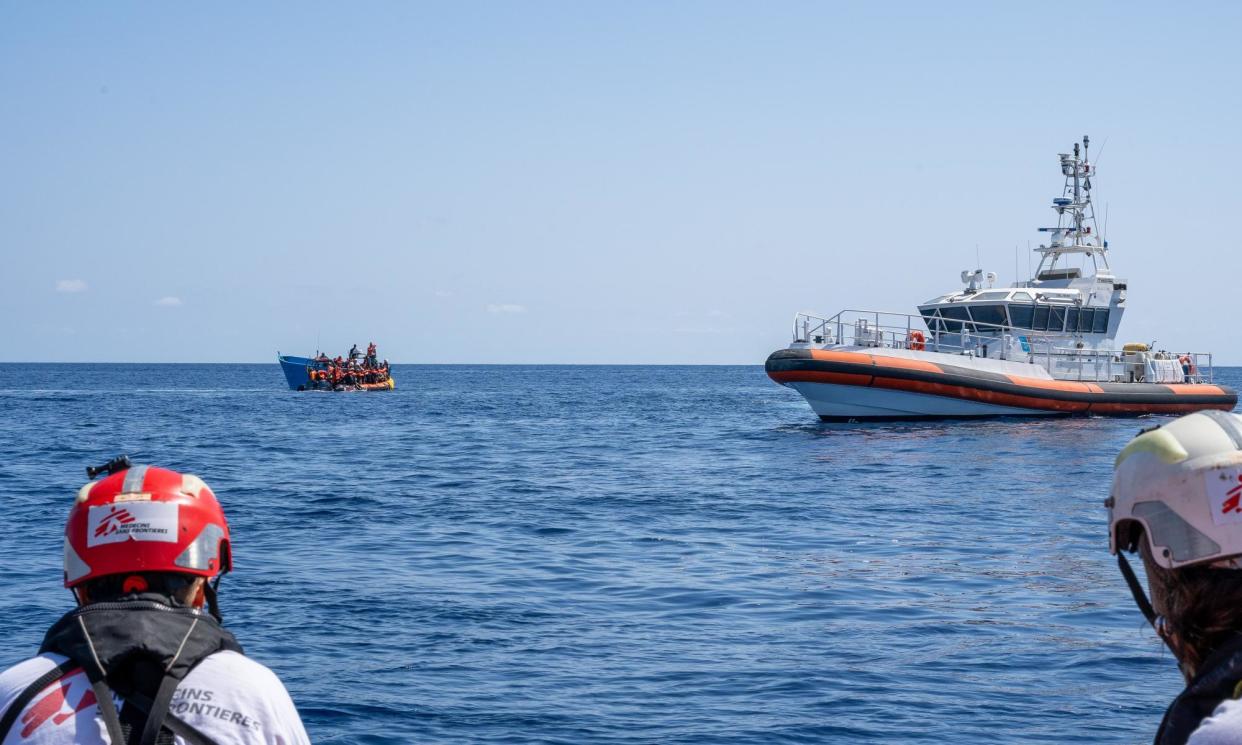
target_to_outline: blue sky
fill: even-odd
[[[1038,242],[1061,184],[1055,155],[1088,133],[1100,158],[1095,198],[1108,208],[1112,266],[1131,285],[1124,339],[1216,352],[1219,362],[1242,364],[1236,285],[1242,264],[1233,227],[1238,199],[1242,6],[1234,4],[676,3],[496,3],[179,5],[9,3],[0,8],[0,249],[3,253],[0,359],[47,361],[267,361],[277,351],[339,350],[373,339],[396,362],[758,363],[787,340],[795,311],[868,307],[913,312],[917,303],[959,286],[958,273],[978,262],[1011,280],[1015,247]]]

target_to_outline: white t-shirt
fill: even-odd
[[[1237,745],[1242,742],[1242,701],[1227,698],[1214,710],[1211,716],[1203,720],[1200,725],[1188,738],[1187,745]]]
[[[205,658],[178,685],[169,708],[172,713],[220,745],[309,745],[309,740],[292,700],[276,675],[266,667],[236,652],[220,651]],[[82,668],[76,668],[38,693],[22,712],[1,745],[61,745],[67,743],[102,745],[109,742],[94,693]],[[0,717],[29,685],[67,659],[52,653],[29,659],[0,674]],[[123,700],[114,696],[119,713],[124,708]],[[185,745],[178,736],[175,743]]]

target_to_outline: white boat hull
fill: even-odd
[[[824,349],[798,347],[775,351],[764,366],[773,381],[797,390],[821,419],[838,421],[1013,416],[1136,416],[1148,414],[1180,414],[1207,409],[1232,410],[1238,401],[1235,390],[1207,383],[1132,383],[1062,380],[1051,377],[1046,370],[1032,363],[977,358],[924,351],[855,347]]]
[[[801,393],[819,417],[826,420],[853,420],[992,417],[1001,416],[1058,416],[1060,412],[1004,406],[904,391],[822,383],[801,382],[785,384]]]

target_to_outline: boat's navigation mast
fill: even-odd
[[[1089,137],[1084,136],[1081,147],[1075,142],[1072,154],[1059,153],[1062,173],[1066,177],[1062,197],[1053,199],[1053,209],[1058,213],[1058,224],[1054,227],[1041,227],[1038,231],[1052,234],[1048,244],[1034,250],[1042,256],[1035,280],[1058,276],[1056,270],[1059,262],[1065,255],[1080,254],[1091,259],[1095,274],[1108,269],[1107,256],[1107,242],[1099,234],[1091,198],[1091,177],[1095,170],[1088,159]]]

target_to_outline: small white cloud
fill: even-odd
[[[155,301],[153,305],[167,307],[177,307],[183,305],[182,301],[179,297],[173,296],[164,296]]]
[[[526,312],[526,307],[518,304],[488,304],[487,309],[488,313],[501,314],[518,314]]]
[[[454,296],[454,293],[452,291],[444,290],[438,290],[434,292],[434,296],[441,298],[449,298]]]
[[[56,291],[63,293],[77,293],[82,292],[88,289],[88,285],[83,279],[61,279],[56,282]]]

